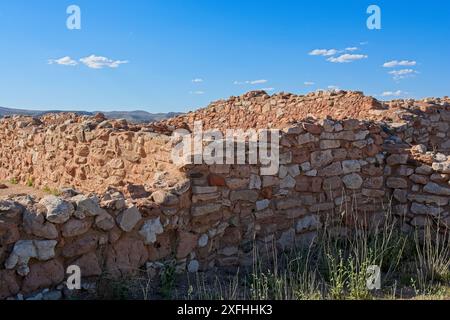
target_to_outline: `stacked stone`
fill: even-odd
[[[440,153],[433,155],[433,164],[418,164],[411,153],[403,150],[404,153],[394,154],[390,155],[387,159],[387,165],[385,169],[385,174],[389,176],[387,180],[387,187],[393,189],[393,196],[396,202],[395,211],[398,215],[402,216],[407,223],[413,227],[424,227],[439,224],[445,228],[450,227],[450,157]]]
[[[449,119],[449,98],[418,101],[396,101],[391,109],[386,109],[373,99],[353,92],[316,93],[301,97],[288,94],[269,96],[263,92],[252,92],[243,96],[216,103],[206,109],[160,124],[133,127],[124,121],[108,121],[101,117],[90,118],[71,115],[51,115],[38,119],[19,117],[3,119],[0,123],[0,179],[16,179],[20,184],[31,180],[35,186],[61,187],[70,186],[91,194],[87,196],[66,188],[61,195],[37,199],[26,196],[0,202],[0,299],[20,293],[37,293],[40,298],[58,298],[67,266],[75,264],[81,267],[83,277],[99,276],[104,271],[118,277],[137,270],[145,265],[150,270],[161,268],[161,262],[175,263],[177,270],[198,271],[218,267],[252,264],[254,244],[263,248],[275,244],[280,250],[313,242],[321,225],[342,217],[348,229],[363,226],[354,224],[359,217],[368,224],[378,221],[393,198],[395,212],[411,227],[423,227],[434,222],[449,227],[450,198]],[[168,136],[156,132],[182,127],[189,128],[193,120],[205,120],[206,128],[277,128],[280,132],[280,165],[276,174],[264,176],[259,165],[191,165],[180,168],[171,162],[172,142]],[[319,115],[335,113],[340,120],[321,120],[307,119],[305,112],[315,112]],[[345,119],[349,114],[357,118],[396,119],[402,122],[385,122]]]
[[[280,249],[291,247],[297,242],[311,241],[326,216],[345,211],[348,203],[356,200],[356,214],[375,216],[382,213],[381,203],[385,200],[384,171],[384,155],[381,147],[385,136],[380,127],[355,120],[337,121],[325,120],[318,123],[304,123],[284,129],[281,136],[281,164],[277,173],[271,176],[261,176],[261,167],[257,165],[229,165],[191,166],[187,169],[193,185],[192,206],[191,210],[193,230],[205,239],[213,239],[208,250],[216,255],[210,255],[208,264],[212,266],[214,258],[219,266],[251,262],[252,248],[254,240],[263,246],[269,242],[275,241]]]
[[[394,142],[403,141],[410,144],[424,144],[428,149],[448,153],[450,149],[450,99],[398,100],[384,105],[370,97],[366,97],[358,92],[326,92],[312,93],[304,96],[282,93],[271,96],[259,91],[213,103],[207,108],[157,124],[147,125],[133,125],[117,120],[109,121],[101,117],[82,117],[71,114],[48,115],[38,119],[27,117],[13,117],[0,120],[0,179],[7,180],[14,179],[18,182],[25,183],[32,181],[35,186],[55,188],[73,186],[82,191],[103,193],[108,185],[127,191],[128,185],[145,185],[149,189],[148,181],[152,181],[156,174],[167,173],[172,176],[164,179],[168,186],[177,182],[181,178],[171,162],[172,145],[168,136],[156,133],[160,127],[166,127],[165,133],[170,133],[169,128],[193,128],[193,121],[203,121],[204,129],[231,129],[280,128],[298,123],[309,117],[319,118],[329,116],[339,120],[348,117],[355,119],[373,119],[375,124],[380,120],[384,121],[384,130],[389,133]]]
[[[101,198],[79,194],[71,189],[64,190],[62,196],[47,196],[39,201],[30,196],[18,196],[10,200],[0,200],[0,300],[20,293],[28,298],[52,299],[61,297],[67,268],[72,265],[80,267],[84,283],[92,277],[100,276],[104,272],[115,277],[135,273],[148,262],[159,261],[171,256],[176,245],[177,259],[186,258],[194,249],[183,239],[187,225],[181,222],[190,206],[190,184],[186,180],[172,188],[155,191],[149,198],[138,201],[127,200],[122,193],[114,189],[109,189]]]
[[[44,117],[42,121],[27,117],[17,117],[0,120],[0,180],[14,180],[23,184],[32,182],[35,187],[55,189],[70,186],[84,192],[103,193],[109,185],[125,191],[129,185],[144,185],[149,189],[153,188],[150,182],[158,175],[165,173],[164,182],[169,187],[177,183],[182,177],[171,161],[171,139],[167,136],[145,131],[145,127],[131,127],[123,121],[108,121],[101,118],[71,117],[62,115]]]
[[[240,96],[214,102],[207,107],[175,118],[162,121],[159,125],[163,127],[180,128],[188,128],[193,129],[195,121],[203,121],[205,129],[219,129],[226,128],[253,129],[281,128],[287,125],[310,118],[319,119],[331,118],[339,120],[349,119],[368,120],[376,122],[384,122],[402,127],[406,124],[408,128],[420,126],[425,132],[429,132],[431,138],[438,132],[445,132],[445,125],[438,122],[448,122],[448,112],[450,112],[450,99],[446,97],[442,98],[430,98],[422,100],[396,100],[389,102],[381,102],[371,97],[365,96],[360,92],[346,91],[325,91],[313,92],[303,96],[286,93],[279,93],[271,96],[263,91],[253,91]],[[432,123],[432,127],[425,125],[428,120]],[[419,125],[422,118],[424,122],[424,126]],[[418,139],[422,134],[414,134]]]
[[[408,113],[402,117],[404,121],[402,122],[390,123],[386,126],[392,133],[392,139],[400,140],[413,145],[423,145],[429,150],[434,150],[439,152],[450,153],[450,106],[439,106],[432,104],[425,109],[422,104],[422,109],[412,109],[414,114]]]
[[[174,128],[187,127],[193,129],[195,121],[203,121],[205,129],[237,128],[246,130],[251,129],[281,128],[285,126],[310,117],[321,119],[328,117],[341,120],[346,118],[361,119],[381,119],[381,115],[372,115],[371,111],[381,109],[383,105],[374,98],[364,96],[361,92],[345,91],[328,91],[313,92],[303,96],[286,93],[279,93],[271,96],[263,91],[253,91],[237,97],[232,97],[227,100],[220,100],[212,103],[206,108],[171,119],[160,122]]]

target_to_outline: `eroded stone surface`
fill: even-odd
[[[41,205],[45,206],[47,211],[46,215],[46,219],[50,222],[57,224],[61,224],[67,222],[70,218],[73,213],[74,213],[74,209],[73,205],[69,202],[55,196],[50,196],[43,198],[40,202]]]
[[[157,236],[163,233],[164,231],[163,227],[161,223],[160,218],[156,218],[156,219],[146,221],[143,226],[139,233],[143,236],[145,240],[145,244],[152,244],[156,242],[157,238]]]
[[[117,217],[117,221],[121,229],[126,232],[130,232],[142,218],[142,216],[138,209],[134,206],[132,206],[124,211]]]
[[[57,241],[53,240],[21,240],[15,243],[13,250],[9,256],[5,264],[6,269],[13,269],[17,267],[19,268],[19,274],[23,275],[27,275],[29,272],[28,264],[31,259],[36,259],[40,261],[46,261],[54,257],[55,257],[55,246],[57,245]]]
[[[36,263],[31,265],[29,274],[25,277],[22,286],[22,291],[25,293],[29,293],[37,291],[37,290],[51,287],[61,283],[64,280],[65,272],[63,265],[59,261],[55,260],[50,260],[52,261]]]
[[[347,188],[350,189],[354,190],[358,189],[362,186],[363,182],[363,180],[360,175],[353,173],[354,174],[347,175],[342,178],[342,180]]]
[[[2,270],[0,270],[0,300],[2,300],[15,295],[20,292],[20,287],[18,282],[14,271]]]
[[[113,276],[119,276],[137,273],[140,267],[143,266],[148,259],[148,252],[143,241],[142,241],[127,237],[120,240],[108,249],[106,257],[106,271]]]

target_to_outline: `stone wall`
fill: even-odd
[[[216,228],[226,228],[226,240],[216,243],[216,262],[220,265],[235,264],[244,261],[251,262],[253,242],[262,246],[275,240],[280,250],[290,247],[296,242],[314,239],[316,231],[328,216],[338,215],[346,209],[348,204],[356,199],[359,213],[374,217],[383,213],[382,204],[386,197],[385,182],[383,175],[384,157],[382,152],[383,134],[380,127],[353,120],[338,122],[328,120],[321,124],[307,123],[284,129],[281,136],[280,163],[279,173],[272,176],[262,176],[260,166],[240,165],[191,166],[187,168],[192,186],[192,227],[195,232],[216,234]]]
[[[37,187],[49,187],[53,188],[74,187],[81,191],[103,193],[110,185],[124,190],[133,185],[142,185],[148,188],[159,187],[162,182],[169,186],[179,179],[179,171],[171,164],[170,157],[171,148],[170,137],[154,133],[145,127],[132,126],[123,121],[107,121],[100,115],[94,118],[80,117],[70,114],[60,116],[47,116],[40,119],[21,117],[5,118],[0,121],[0,179],[9,180],[13,179],[21,183],[31,183]]]
[[[85,280],[106,273],[119,277],[142,268],[157,268],[159,262],[173,262],[179,271],[195,272],[206,269],[251,265],[254,245],[263,247],[274,242],[280,250],[313,241],[320,227],[331,220],[343,218],[346,229],[337,231],[345,232],[353,227],[353,216],[363,217],[368,225],[383,218],[386,208],[393,208],[393,213],[403,218],[405,229],[439,223],[449,226],[450,220],[450,161],[447,146],[449,136],[447,110],[439,109],[418,118],[407,118],[402,124],[349,119],[337,121],[329,119],[298,122],[281,129],[279,173],[263,177],[260,165],[190,165],[179,168],[172,164],[169,157],[172,145],[168,136],[155,133],[157,126],[132,127],[121,121],[107,121],[100,116],[94,119],[71,116],[67,118],[52,117],[39,120],[28,118],[9,118],[0,122],[0,179],[14,179],[23,184],[32,178],[36,187],[48,186],[53,188],[70,187],[89,195],[83,195],[69,188],[64,188],[61,195],[35,199],[29,196],[20,196],[0,202],[0,298],[7,298],[20,292],[26,295],[40,293],[45,297],[59,297],[67,266],[80,265]]]
[[[450,151],[450,106],[446,105],[425,105],[421,104],[417,105],[413,105],[404,109],[402,113],[398,113],[401,121],[388,124],[392,129],[393,134],[403,141],[412,145],[416,145],[421,144],[427,146],[428,150],[433,151],[439,151],[448,154]]]
[[[157,193],[153,195],[154,201],[127,201],[121,192],[111,189],[100,197],[93,196],[89,197],[68,189],[60,196],[48,196],[38,200],[28,196],[17,196],[12,199],[0,201],[0,284],[0,300],[19,293],[27,295],[46,290],[43,298],[61,296],[61,286],[66,278],[66,269],[72,265],[80,266],[84,280],[106,273],[115,277],[136,273],[138,269],[150,262],[168,258],[174,251],[179,259],[186,258],[193,248],[193,241],[177,246],[176,238],[195,237],[183,228],[177,228],[183,218],[182,212],[189,207],[189,184],[180,184],[167,190],[172,195],[166,199],[159,198]],[[175,209],[176,219],[168,212]],[[157,204],[164,199],[164,208]]]

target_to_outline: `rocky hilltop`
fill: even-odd
[[[328,118],[337,120],[350,119],[379,121],[395,123],[409,121],[413,118],[419,118],[422,113],[429,113],[436,109],[450,110],[450,101],[449,97],[439,98],[429,98],[421,100],[394,100],[387,102],[379,101],[373,97],[365,96],[361,92],[347,91],[337,91],[313,92],[303,96],[286,93],[281,93],[270,96],[264,91],[255,91],[236,97],[232,97],[227,100],[221,100],[211,103],[208,107],[173,118],[161,122],[174,127],[192,126],[194,121],[203,121],[205,128],[239,128],[243,129],[256,128],[282,128],[309,119],[324,119]]]

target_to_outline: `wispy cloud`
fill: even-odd
[[[82,58],[78,61],[90,68],[95,69],[100,69],[108,67],[109,68],[118,68],[122,64],[126,64],[129,62],[127,61],[118,60],[114,60],[100,56],[93,55],[86,57]],[[66,56],[59,59],[52,59],[48,60],[48,64],[54,64],[66,66],[76,66],[80,63],[73,59],[69,56]]]
[[[395,80],[398,80],[413,76],[419,73],[415,70],[411,69],[402,69],[400,70],[394,70],[389,72],[389,74],[391,74]]]
[[[329,84],[328,89],[334,91],[338,91],[340,90],[339,86],[334,85],[330,85]]]
[[[271,87],[267,87],[269,88],[264,88],[260,89],[260,90],[268,92],[271,92],[275,90],[275,88]]]
[[[338,54],[338,50],[334,49],[315,49],[310,52],[309,51],[309,55],[314,56],[331,56],[336,54],[337,52]]]
[[[253,85],[256,84],[263,84],[268,82],[268,80],[262,79],[258,80],[249,81],[251,82],[249,83]]]
[[[268,82],[269,81],[264,79],[260,79],[258,80],[253,80],[249,81],[251,80],[245,81],[234,81],[234,84],[237,85],[249,84],[252,85],[260,84],[264,84]]]
[[[383,67],[387,68],[391,68],[401,66],[413,66],[417,65],[417,63],[416,61],[404,60],[400,61],[394,60],[387,62],[383,64]]]
[[[68,56],[66,56],[59,59],[52,59],[48,60],[48,64],[54,64],[66,66],[76,66],[78,63],[70,57]]]
[[[196,78],[191,81],[194,83],[200,83],[204,82],[204,80],[200,78]]]
[[[395,91],[386,91],[381,94],[382,97],[396,97],[403,96],[409,93],[399,90]]]
[[[367,41],[363,41],[365,42],[360,42],[360,45],[363,46],[367,45],[370,43]]]
[[[303,85],[308,86],[312,86],[316,84],[313,82],[307,81],[303,83],[305,84]]]
[[[88,67],[93,69],[114,68],[118,68],[120,65],[129,63],[129,61],[125,60],[113,60],[106,57],[100,56],[93,55],[80,59],[81,62]]]
[[[327,61],[334,63],[350,63],[354,61],[368,58],[368,55],[362,54],[353,54],[351,53],[360,50],[360,48],[356,46],[351,47],[347,47],[344,49],[339,50],[335,49],[316,49],[310,52],[309,51],[309,55],[314,56],[321,56],[328,57]],[[365,45],[365,43],[360,43],[360,45]]]
[[[344,54],[338,57],[331,57],[326,60],[333,63],[350,63],[358,60],[367,59],[368,57],[368,55],[358,54]]]
[[[206,93],[203,91],[190,91],[189,94],[194,95],[203,95]]]

